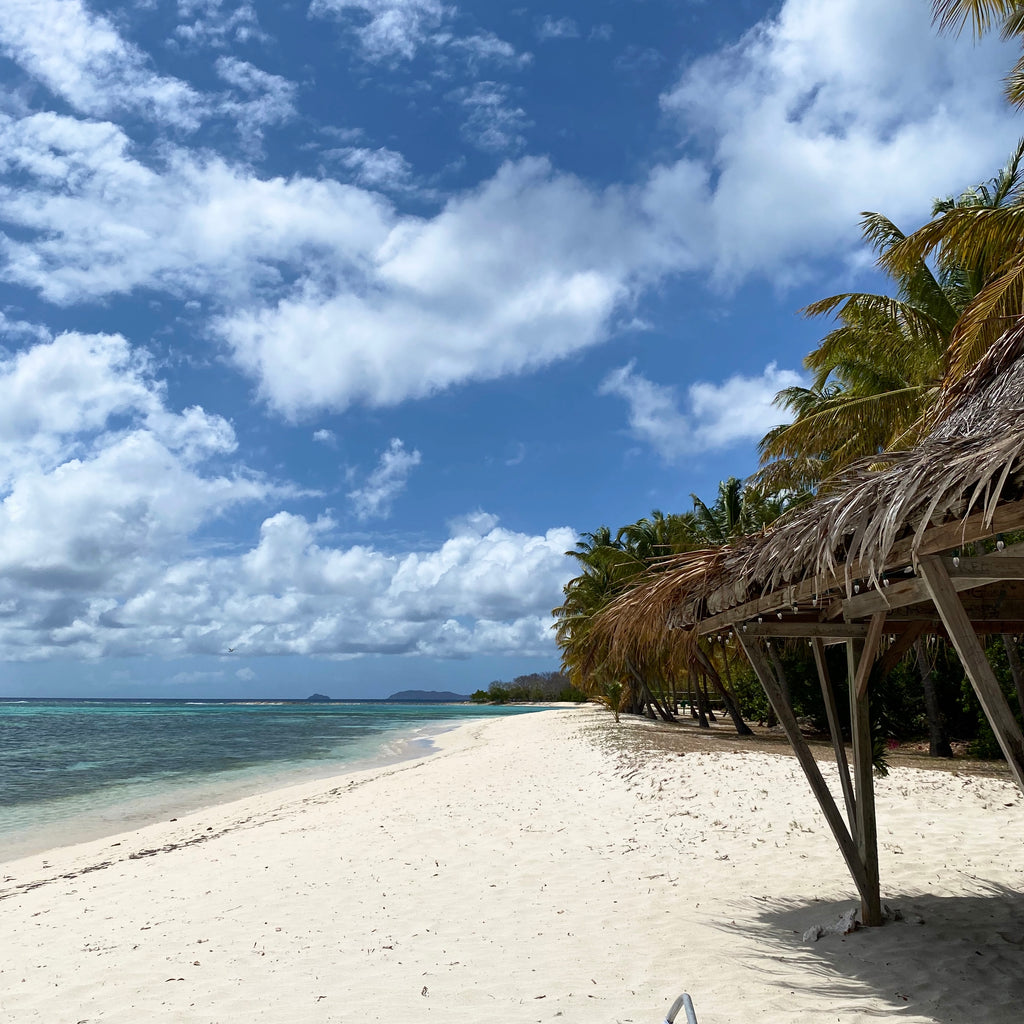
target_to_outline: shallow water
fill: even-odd
[[[531,708],[360,702],[313,703],[212,701],[0,700],[0,860],[6,860],[58,846],[114,834],[203,807],[279,787],[418,756],[430,751],[431,736],[468,720],[529,712]]]

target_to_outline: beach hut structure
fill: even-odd
[[[794,509],[760,534],[723,548],[671,556],[652,566],[639,585],[620,596],[597,619],[604,648],[614,656],[634,657],[651,643],[691,644],[700,636],[731,634],[746,653],[821,807],[861,897],[861,920],[866,925],[882,924],[874,802],[869,705],[871,690],[923,634],[945,636],[954,646],[1017,784],[1024,790],[1024,737],[985,655],[981,635],[1024,633],[1024,544],[1006,544],[1002,535],[1024,529],[1024,321],[1002,337],[967,378],[944,390],[926,435],[912,448],[851,467],[810,503]],[[812,645],[841,783],[843,810],[829,789],[799,726],[767,644],[800,639]],[[836,693],[826,665],[825,647],[845,644],[850,698],[852,777],[838,718]]]

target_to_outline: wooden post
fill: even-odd
[[[967,614],[954,588],[948,572],[939,556],[928,556],[920,560],[920,568],[933,601],[982,706],[988,721],[1019,787],[1024,791],[1024,737],[994,674]]]
[[[824,701],[846,807],[849,826],[852,832],[857,829],[856,805],[843,736],[839,720],[835,692],[828,671],[823,640],[815,638],[812,643],[819,681]]]
[[[874,652],[860,640],[848,640],[847,652],[854,773],[856,788],[856,830],[858,854],[866,877],[866,884],[862,890],[861,921],[866,926],[882,925],[873,780],[873,757],[867,679]]]
[[[869,891],[869,880],[857,848],[835,801],[822,776],[816,761],[799,729],[792,708],[783,695],[781,687],[757,641],[743,636],[740,630],[736,635],[786,733],[798,761],[825,816],[863,901]],[[877,878],[874,890],[877,896]]]

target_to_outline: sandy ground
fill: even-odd
[[[0,865],[0,1022],[100,1022],[413,1022],[659,1022],[678,993],[691,992],[700,1024],[791,1022],[1017,1023],[1024,1010],[1024,798],[1004,779],[899,767],[877,784],[883,899],[904,918],[879,928],[806,940],[809,927],[832,924],[857,901],[835,846],[793,758],[763,751],[650,751],[637,742],[639,723],[616,726],[605,712],[581,707],[468,724],[440,738],[439,752],[427,758],[251,798],[127,834]]]

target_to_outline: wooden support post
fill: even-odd
[[[784,696],[781,687],[757,641],[743,636],[740,631],[736,635],[786,733],[788,739],[837,842],[852,877],[864,900],[869,889],[869,881],[857,847],[811,751],[800,731],[791,706]],[[877,894],[877,879],[874,888]]]
[[[929,556],[921,559],[920,565],[921,573],[927,583],[932,599],[982,706],[988,721],[1019,787],[1024,791],[1024,737],[1003,694],[969,618],[954,588],[948,572],[939,556]]]
[[[847,652],[854,773],[856,788],[856,832],[858,855],[866,877],[865,885],[862,889],[861,921],[866,926],[882,925],[873,780],[873,756],[867,679],[873,659],[873,650],[859,640],[849,640],[847,644]],[[860,686],[862,673],[865,682]]]
[[[825,705],[828,722],[847,811],[847,818],[851,832],[856,829],[856,804],[841,727],[838,717],[838,711],[835,693],[827,666],[824,643],[820,638],[815,638],[812,643],[819,681]]]

